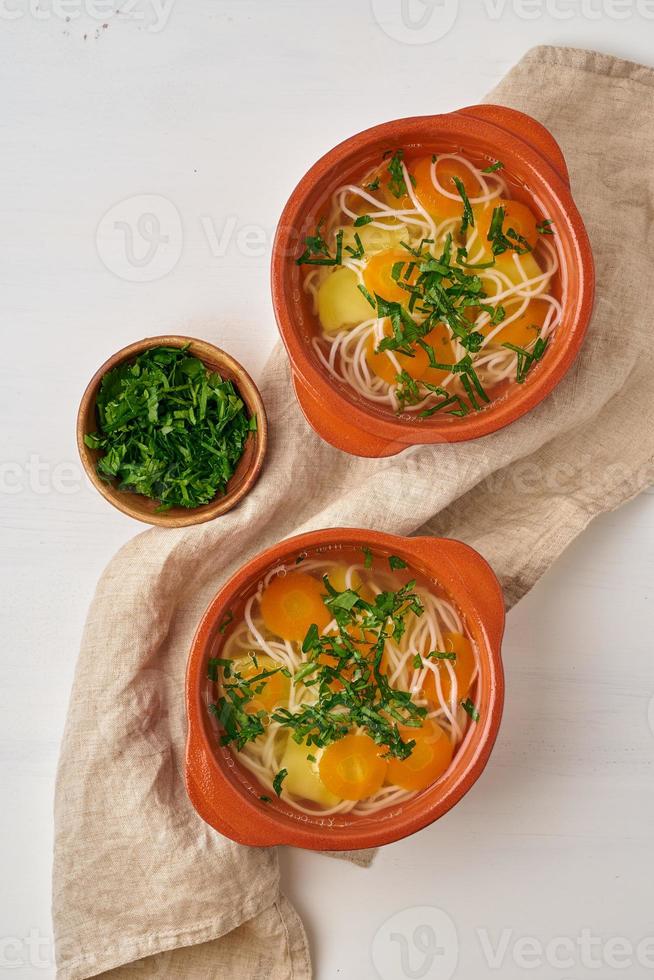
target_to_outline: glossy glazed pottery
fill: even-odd
[[[478,778],[486,764],[496,738],[502,712],[504,686],[500,650],[504,624],[504,605],[500,587],[489,565],[474,550],[456,540],[422,537],[404,538],[378,532],[355,529],[328,529],[305,534],[283,541],[250,560],[221,588],[205,613],[193,641],[186,675],[186,699],[188,726],[186,757],[186,785],[192,804],[205,821],[226,836],[242,844],[258,846],[285,844],[317,850],[345,850],[376,846],[396,841],[432,823],[458,802]],[[338,548],[370,548],[375,556],[399,555],[412,569],[437,582],[460,611],[479,652],[480,672],[475,699],[481,719],[470,725],[449,772],[436,783],[408,801],[369,816],[305,814],[291,808],[282,800],[260,801],[261,787],[228,747],[219,746],[219,730],[207,707],[213,696],[207,676],[208,658],[220,655],[226,614],[253,593],[266,573],[284,561],[293,564],[299,556],[333,557]]]
[[[293,382],[304,415],[318,434],[337,448],[356,455],[371,457],[391,456],[412,445],[470,440],[493,432],[518,419],[544,399],[561,380],[579,351],[592,311],[594,292],[594,264],[587,234],[572,197],[568,172],[561,150],[548,130],[529,116],[501,106],[484,105],[469,107],[449,114],[402,119],[376,126],[344,141],[320,159],[301,180],[291,196],[281,216],[273,248],[271,276],[273,304],[278,325],[291,362]],[[350,386],[330,376],[315,354],[311,341],[318,331],[317,319],[312,313],[310,299],[301,287],[301,270],[296,263],[306,236],[313,233],[325,202],[336,189],[377,164],[387,149],[422,147],[461,152],[493,161],[499,158],[523,198],[535,202],[539,213],[554,221],[562,271],[559,282],[564,316],[542,361],[530,372],[524,384],[514,385],[490,405],[463,418],[441,415],[425,419],[401,419],[357,394]]]
[[[123,348],[106,361],[93,376],[83,395],[77,418],[77,441],[79,453],[87,475],[97,490],[114,506],[129,516],[150,524],[171,527],[182,527],[205,522],[227,512],[245,496],[255,483],[263,465],[267,443],[267,421],[264,405],[258,389],[244,368],[230,355],[205,341],[178,335],[164,335],[145,339]],[[249,435],[244,452],[224,494],[216,496],[210,503],[191,509],[175,507],[157,514],[158,503],[140,494],[122,491],[114,484],[101,480],[96,470],[96,463],[101,454],[98,450],[89,449],[84,442],[84,436],[97,430],[96,399],[102,379],[106,373],[120,364],[133,359],[150,348],[159,346],[182,347],[189,344],[189,353],[203,361],[208,369],[233,382],[250,415],[257,415],[258,429]]]

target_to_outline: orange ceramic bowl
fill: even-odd
[[[500,106],[478,105],[443,115],[406,118],[379,125],[344,141],[321,158],[300,181],[282,212],[273,247],[271,276],[273,304],[277,322],[291,362],[293,381],[302,411],[316,432],[335,447],[358,456],[377,457],[394,455],[409,446],[469,440],[492,433],[527,413],[550,393],[571,366],[581,346],[592,311],[594,292],[594,264],[587,234],[571,194],[568,171],[561,150],[548,130],[528,115]],[[331,377],[318,359],[310,341],[320,330],[301,282],[301,270],[296,263],[306,236],[313,233],[328,198],[341,185],[357,178],[375,165],[389,148],[421,148],[457,151],[490,161],[501,160],[520,197],[535,204],[537,212],[555,221],[556,235],[550,240],[557,245],[562,269],[559,292],[564,316],[543,359],[530,372],[524,384],[514,385],[480,412],[462,418],[440,415],[425,419],[400,418],[357,394],[350,386]]]
[[[226,836],[244,845],[261,846],[284,844],[318,850],[348,850],[383,845],[412,834],[435,821],[458,802],[482,773],[496,738],[502,712],[504,685],[500,651],[504,622],[504,605],[500,586],[489,565],[476,551],[458,541],[426,537],[404,538],[378,532],[355,529],[330,529],[312,532],[287,539],[250,560],[221,589],[208,607],[193,641],[186,677],[188,729],[186,756],[186,785],[192,804],[205,821]],[[262,788],[229,748],[219,746],[216,724],[208,709],[210,690],[207,672],[209,658],[219,654],[224,638],[219,629],[231,608],[251,595],[264,575],[281,562],[294,563],[299,555],[333,557],[339,548],[357,548],[370,547],[375,556],[399,555],[417,572],[438,584],[457,606],[479,651],[480,670],[475,697],[481,720],[471,724],[446,776],[408,801],[370,816],[303,814],[277,799],[267,803],[261,801]]]

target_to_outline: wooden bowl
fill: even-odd
[[[456,804],[467,793],[485,768],[498,732],[503,707],[504,689],[501,648],[505,614],[501,588],[489,564],[469,546],[455,540],[424,537],[405,538],[369,530],[337,528],[311,532],[290,538],[255,556],[224,584],[207,609],[193,641],[186,674],[186,700],[188,727],[186,754],[186,783],[190,801],[203,819],[222,834],[244,845],[259,846],[286,844],[316,850],[345,850],[379,846],[403,838],[431,824]],[[475,699],[481,720],[471,724],[446,775],[411,799],[370,815],[335,814],[328,817],[300,813],[279,799],[262,803],[259,784],[228,747],[220,747],[215,723],[208,710],[209,691],[207,678],[208,658],[217,656],[226,638],[225,615],[255,591],[264,575],[282,562],[293,564],[300,555],[333,558],[337,548],[370,548],[376,557],[400,556],[413,569],[438,584],[461,612],[479,653],[480,668]]]
[[[97,370],[87,387],[82,398],[77,417],[77,438],[78,450],[87,475],[97,490],[114,506],[132,518],[154,525],[169,527],[182,527],[206,522],[229,511],[245,496],[255,483],[262,468],[267,445],[267,420],[264,405],[258,389],[245,369],[230,355],[205,341],[178,335],[167,335],[148,338],[134,343],[118,351]],[[175,507],[157,514],[158,502],[140,494],[120,490],[116,484],[102,480],[96,470],[96,463],[103,453],[86,447],[84,436],[97,431],[96,400],[101,382],[106,373],[120,364],[134,359],[145,351],[158,346],[181,347],[189,345],[189,353],[203,361],[207,368],[218,373],[224,378],[233,382],[250,415],[256,415],[258,427],[256,431],[250,433],[242,456],[224,494],[216,496],[210,503],[190,509]]]
[[[280,218],[272,252],[271,279],[274,314],[291,363],[293,381],[298,401],[307,421],[323,439],[342,450],[357,456],[380,457],[395,455],[409,446],[471,440],[491,433],[516,420],[539,404],[563,378],[581,347],[593,307],[595,275],[589,239],[571,193],[569,176],[563,155],[552,134],[532,117],[502,106],[478,105],[442,115],[413,117],[385,123],[347,139],[323,156],[304,176],[291,195]],[[555,222],[557,247],[563,267],[561,290],[563,317],[543,359],[530,372],[524,384],[512,386],[482,410],[461,418],[439,415],[428,418],[401,418],[355,392],[349,385],[331,376],[316,354],[311,341],[319,329],[296,262],[306,235],[312,233],[330,195],[341,185],[357,178],[381,159],[388,147],[437,147],[489,160],[503,160],[507,174],[519,186],[521,195]]]

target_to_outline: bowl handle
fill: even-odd
[[[459,110],[460,113],[498,126],[514,135],[519,139],[532,145],[554,169],[569,188],[570,178],[563,153],[557,142],[548,129],[532,117],[524,113],[504,106],[488,104],[470,106]]]
[[[378,458],[393,456],[407,448],[408,444],[390,442],[356,426],[344,418],[333,418],[324,405],[293,371],[293,383],[301,409],[307,421],[318,435],[337,449],[359,457]]]
[[[194,808],[203,820],[220,833],[237,843],[247,846],[273,846],[280,843],[279,834],[275,837],[269,828],[256,825],[248,815],[247,810],[239,806],[238,798],[225,777],[210,759],[195,729],[190,724],[187,741],[185,778],[187,793]]]
[[[488,637],[491,648],[494,652],[499,652],[505,624],[505,603],[500,583],[488,562],[474,549],[457,539],[426,537],[407,538],[407,547],[411,551],[428,566],[433,565],[435,556],[440,560],[444,557],[449,560],[452,573],[460,579],[473,600]]]

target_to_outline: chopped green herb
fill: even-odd
[[[366,299],[373,309],[377,308],[376,307],[376,301],[368,290],[364,285],[360,283],[357,287],[358,289]]]
[[[373,192],[379,189],[380,185],[380,178],[376,177],[373,181],[363,187],[370,192]]]
[[[265,795],[261,795],[260,797],[259,795],[259,800],[264,803],[268,804],[272,802],[271,798]]]
[[[546,219],[537,224],[536,228],[538,233],[542,235],[554,235],[554,231],[552,227],[553,223],[553,219]]]
[[[364,247],[359,234],[354,232],[355,247],[349,245],[345,246],[345,251],[354,259],[361,259],[364,255]]]
[[[98,431],[85,437],[85,445],[103,452],[96,465],[99,476],[108,482],[115,481],[121,490],[137,493],[160,502],[159,512],[174,507],[194,508],[208,503],[224,491],[243,453],[253,423],[232,382],[209,370],[203,362],[190,354],[188,345],[182,348],[160,346],[147,350],[132,362],[119,365],[104,375],[96,400]]]
[[[403,569],[407,567],[407,562],[395,555],[390,555],[388,559],[389,565],[392,570],[396,570]]]
[[[428,710],[412,700],[410,692],[392,687],[381,666],[386,638],[399,642],[406,629],[406,616],[421,616],[424,610],[411,580],[397,590],[379,593],[368,603],[353,589],[336,590],[324,575],[325,604],[336,622],[337,630],[323,636],[314,624],[307,632],[302,647],[306,660],[292,679],[316,691],[315,698],[300,701],[292,711],[286,707],[278,707],[272,714],[272,721],[288,730],[294,741],[306,744],[310,753],[313,746],[321,748],[342,737],[355,728],[361,728],[378,744],[385,747],[389,756],[405,759],[411,752],[415,741],[402,739],[399,727],[420,727]],[[269,670],[245,679],[238,671],[222,684],[224,695],[210,708],[222,726],[221,744],[235,743],[238,748],[259,737],[270,719],[264,711],[249,714],[246,707],[262,688],[263,681],[277,671]],[[282,776],[279,772],[276,778],[281,789]]]
[[[407,404],[416,404],[420,399],[420,394],[417,382],[411,376],[406,370],[402,370],[396,377],[397,385],[395,392],[396,396],[401,407],[403,407]]]
[[[457,657],[455,652],[445,651],[432,651],[427,654],[427,659],[440,660],[447,660],[452,662],[456,662]]]
[[[460,228],[460,232],[463,236],[469,227],[474,227],[475,223],[474,214],[462,180],[455,175],[452,179],[456,186],[463,203],[463,216]]]
[[[395,198],[401,198],[407,191],[402,162],[404,151],[398,148],[392,155],[387,168],[389,176],[388,187]]]
[[[474,704],[468,697],[467,699],[461,702],[461,705],[473,721],[478,722],[480,718],[480,715],[478,710]]]
[[[296,261],[297,265],[305,264],[327,266],[340,265],[342,261],[342,252],[343,230],[339,230],[336,235],[336,246],[335,255],[331,257],[327,243],[322,236],[321,229],[325,220],[321,220],[318,224],[314,235],[305,237],[306,249]]]
[[[416,654],[412,661],[414,669],[418,670],[422,668],[423,664],[422,657],[418,654]]]
[[[307,760],[315,764],[317,760],[316,756],[312,754],[308,754],[307,756]]]
[[[222,620],[219,626],[219,633],[224,634],[229,625],[233,621],[234,617],[232,610],[228,610]]]
[[[491,243],[491,248],[493,255],[499,255],[511,250],[519,254],[523,254],[532,251],[531,246],[524,238],[511,229],[505,234],[503,228],[506,213],[504,207],[500,206],[494,208],[487,236],[487,240]]]
[[[498,160],[492,164],[482,170],[482,173],[489,174],[494,173],[504,168],[504,164]]]
[[[356,218],[353,223],[354,227],[359,227],[364,226],[372,222],[373,220],[372,216],[368,214],[364,214]]]
[[[372,551],[369,547],[365,546],[362,548],[364,555],[364,568],[368,569],[372,568],[373,562],[373,555]]]
[[[282,768],[284,769],[279,770],[273,780],[273,788],[278,797],[281,795],[283,781],[284,781],[288,774],[287,768]]]
[[[539,337],[536,341],[532,350],[530,351],[525,348],[505,342],[502,346],[516,353],[517,357],[517,361],[516,382],[520,384],[524,383],[528,373],[535,363],[541,360],[544,354],[548,344],[548,339],[544,339]]]

